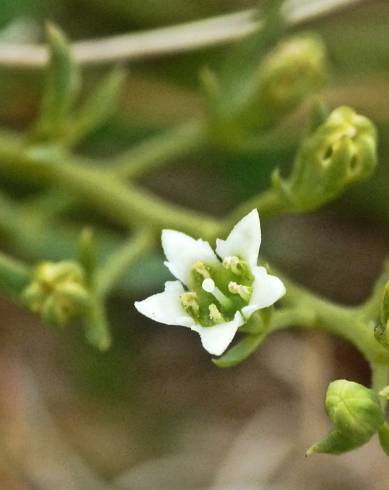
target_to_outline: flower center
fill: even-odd
[[[234,318],[236,312],[249,303],[252,292],[252,286],[254,278],[247,262],[236,256],[232,256],[224,259],[222,263],[210,265],[200,261],[193,264],[191,274],[191,278],[189,284],[189,290],[181,295],[181,303],[186,312],[198,323],[205,327],[210,327],[230,321]]]
[[[202,286],[203,290],[213,295],[218,302],[226,309],[228,309],[232,307],[232,302],[215,284],[214,280],[210,278],[205,278],[202,284]]]

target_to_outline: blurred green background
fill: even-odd
[[[367,383],[369,374],[366,364],[349,346],[323,335],[292,332],[271,337],[252,359],[231,371],[214,368],[197,339],[181,329],[165,328],[139,317],[132,306],[134,300],[158,290],[167,276],[157,255],[145,259],[127,279],[129,292],[112,299],[110,306],[114,347],[104,355],[87,346],[76,327],[59,332],[44,327],[37,319],[4,300],[0,302],[1,335],[0,378],[0,487],[6,489],[47,489],[224,490],[383,489],[389,485],[389,467],[376,442],[342,458],[321,456],[304,462],[304,450],[324,432],[327,423],[322,406],[326,384],[335,377],[344,377]],[[379,131],[379,168],[372,180],[347,191],[344,197],[319,212],[303,216],[283,217],[264,224],[263,245],[266,256],[302,283],[339,302],[354,304],[366,297],[388,251],[389,234],[389,2],[370,0],[297,29],[319,32],[327,46],[331,68],[330,81],[321,95],[331,108],[348,104],[374,121]],[[128,64],[129,73],[120,109],[112,120],[89,137],[78,150],[83,154],[109,157],[160,130],[203,113],[204,105],[199,89],[199,70],[204,66],[220,67],[230,47],[221,47]],[[257,2],[240,0],[0,0],[0,43],[43,41],[45,20],[53,20],[74,40],[118,34],[202,18],[255,6]],[[304,110],[290,118],[283,129],[257,150],[229,152],[215,149],[197,152],[142,180],[143,186],[168,199],[222,217],[238,202],[267,187],[273,166],[287,167],[291,163],[306,115]],[[42,72],[1,68],[0,77],[0,119],[1,125],[23,131],[36,116],[42,88]],[[16,186],[2,177],[0,185],[22,202],[33,189]],[[107,68],[85,68],[85,94]],[[82,215],[68,215],[68,222],[88,221],[92,211],[87,206]],[[0,234],[2,247],[10,246]]]

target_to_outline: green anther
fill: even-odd
[[[210,276],[209,270],[208,269],[204,262],[198,261],[192,266],[192,270],[199,274],[203,279],[209,278]]]
[[[217,307],[214,303],[213,303],[209,305],[209,314],[210,318],[214,323],[215,324],[221,324],[226,322],[226,321],[221,313]]]
[[[242,285],[237,283],[233,281],[231,281],[228,285],[229,292],[233,294],[237,294],[246,302],[248,302],[251,296],[252,291],[252,287]]]
[[[197,300],[197,294],[194,292],[189,291],[184,293],[180,296],[181,303],[186,312],[191,315],[191,316],[196,318],[198,317],[200,312],[200,308],[199,304]]]

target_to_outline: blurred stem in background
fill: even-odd
[[[110,63],[124,60],[128,61],[166,54],[178,53],[201,48],[205,48],[242,39],[257,31],[263,23],[256,20],[256,9],[237,13],[166,28],[156,29],[143,33],[118,36],[104,40],[83,41],[75,44],[73,48],[75,58],[78,63],[93,64]],[[363,1],[364,0],[334,0],[296,1],[285,2],[286,19],[293,26],[333,12],[338,9],[345,8]],[[24,68],[32,68],[41,67],[47,64],[48,58],[45,48],[38,46],[5,45],[0,48],[0,66]]]

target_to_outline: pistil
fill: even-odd
[[[210,278],[205,278],[202,284],[202,286],[203,290],[213,295],[218,302],[225,308],[228,309],[232,307],[232,301],[216,286],[214,281]]]

